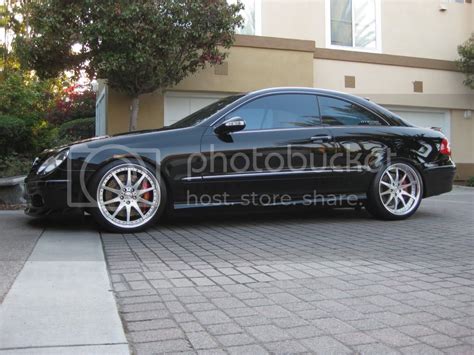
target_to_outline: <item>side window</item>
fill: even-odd
[[[384,121],[374,114],[359,106],[343,100],[323,96],[319,96],[319,104],[321,112],[322,125],[329,126],[341,126],[345,125],[356,126],[364,125],[369,126],[374,126],[387,125]]]
[[[238,116],[242,118],[246,121],[246,130],[272,129],[283,128],[295,128],[316,126],[321,124],[316,95],[306,94],[277,94],[256,99],[228,114],[226,119]]]

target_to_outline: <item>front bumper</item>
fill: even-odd
[[[25,197],[27,201],[27,206],[24,212],[28,215],[38,217],[47,215],[54,212],[61,212],[69,210],[68,203],[68,180],[28,180],[27,178],[26,182]]]
[[[453,187],[453,183],[456,172],[456,167],[453,163],[453,165],[448,165],[430,168],[424,171],[424,178],[425,190],[424,197],[428,197],[442,194],[451,191]]]

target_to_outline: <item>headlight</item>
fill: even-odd
[[[45,161],[43,163],[39,168],[37,172],[40,175],[45,175],[55,170],[61,163],[65,161],[68,156],[69,152],[69,148],[64,150],[50,157]]]

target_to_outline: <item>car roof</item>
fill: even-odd
[[[305,87],[274,87],[272,88],[267,88],[246,93],[245,97],[246,96],[256,96],[264,94],[271,94],[287,92],[292,92],[316,94],[324,95],[337,96],[342,98],[346,98],[359,101],[362,100],[369,101],[358,96],[338,91],[326,89],[319,88]]]
[[[348,100],[356,103],[382,116],[392,124],[406,126],[411,126],[402,119],[388,110],[367,98],[365,98],[351,94],[333,90],[319,88],[305,87],[274,87],[253,91],[247,93],[241,98],[245,100],[254,97],[267,94],[289,93],[293,92],[298,93],[304,93],[330,96]]]

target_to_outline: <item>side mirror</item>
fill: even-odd
[[[219,135],[223,135],[243,130],[246,126],[246,124],[245,120],[240,117],[234,117],[225,121],[219,125],[214,129],[214,132]]]

